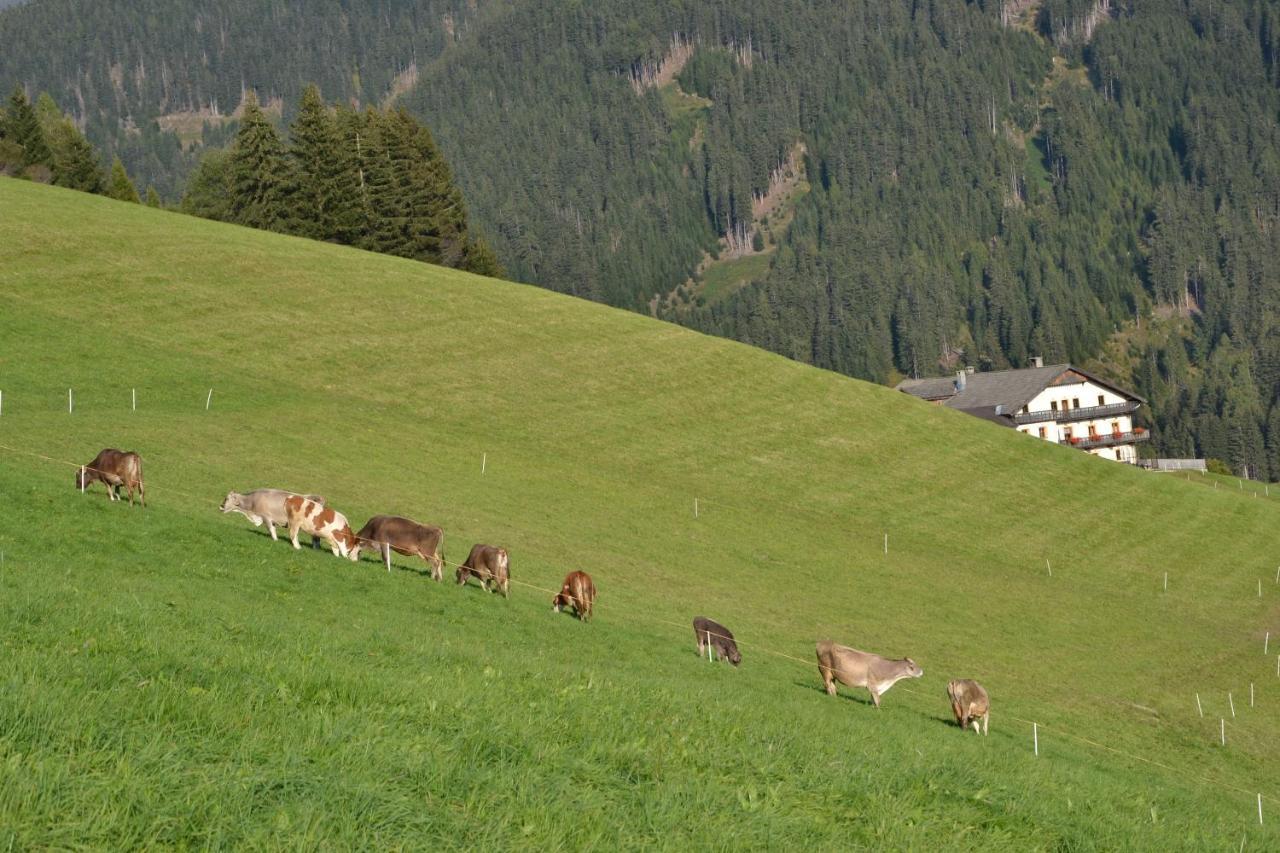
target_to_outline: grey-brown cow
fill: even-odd
[[[145,491],[143,481],[141,456],[134,452],[127,452],[109,448],[103,450],[89,463],[76,472],[75,484],[77,489],[83,491],[92,483],[100,481],[106,486],[111,501],[120,500],[118,489],[122,484],[127,488],[130,505],[133,505],[134,491],[137,490],[142,506],[145,507]]]
[[[693,621],[693,626],[699,657],[708,654],[706,647],[710,646],[717,659],[726,659],[736,667],[741,664],[741,656],[732,633],[725,626],[706,617],[698,616]]]
[[[456,580],[459,585],[465,584],[470,576],[475,576],[486,591],[490,591],[490,582],[494,584],[494,591],[498,591],[507,599],[509,592],[509,558],[506,549],[483,544],[475,544],[466,559],[456,572]]]
[[[817,642],[816,650],[820,673],[828,694],[833,696],[837,693],[836,681],[851,687],[865,687],[870,693],[876,707],[880,708],[880,697],[898,681],[905,678],[917,678],[923,676],[923,670],[909,658],[892,660],[837,644],[829,639]]]
[[[236,512],[242,514],[257,527],[265,523],[274,542],[278,540],[276,526],[287,527],[288,521],[285,505],[286,499],[298,493],[280,489],[262,488],[245,493],[229,492],[220,507],[222,513]],[[320,495],[302,495],[322,507],[326,500]],[[318,547],[320,539],[312,536],[312,547]]]
[[[360,548],[378,548],[389,572],[391,570],[390,551],[407,556],[419,556],[430,565],[432,579],[441,582],[443,574],[443,531],[439,527],[421,524],[412,520],[398,516],[380,515],[369,519],[356,535],[353,559],[358,559]]]
[[[983,687],[975,681],[968,679],[957,679],[949,682],[947,689],[955,718],[962,729],[967,729],[971,722],[975,733],[987,734],[989,719],[989,696]],[[981,720],[981,732],[978,726]]]

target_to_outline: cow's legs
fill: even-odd
[[[986,736],[988,732],[989,718],[989,712],[983,714],[982,719],[982,732],[983,736]]]
[[[299,550],[301,546],[298,541],[298,535],[300,527],[300,523],[290,520],[288,528],[290,540],[294,549]]]
[[[443,571],[443,560],[439,554],[433,554],[428,560],[431,566],[433,580],[438,582],[442,581]]]
[[[878,710],[880,707],[880,694],[873,689],[869,687],[867,687],[872,697],[874,705]]]
[[[833,673],[830,668],[820,666],[820,674],[823,680],[826,691],[830,696],[837,696],[837,689]]]
[[[260,517],[255,522],[255,527],[259,526],[260,524],[265,523],[269,531],[271,537],[273,541],[278,541],[278,537],[276,532],[275,523]]]

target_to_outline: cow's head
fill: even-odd
[[[86,486],[90,478],[87,469],[81,468],[76,471],[75,476],[75,486],[76,490],[83,490]]]
[[[916,664],[911,658],[905,658],[903,662],[906,666],[904,677],[915,678],[923,677],[923,669]]]
[[[340,554],[348,558],[353,561],[359,561],[360,541],[353,533],[348,525],[344,525],[341,530],[337,531],[335,535],[335,541],[338,543]]]
[[[220,512],[227,513],[241,508],[241,503],[242,495],[233,491],[228,493],[220,507]]]
[[[553,612],[560,612],[561,608],[568,605],[572,601],[569,586],[566,582],[562,587],[561,591],[553,598]]]

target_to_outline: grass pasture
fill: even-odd
[[[869,385],[636,315],[523,286],[3,179],[0,186],[0,847],[704,847],[1038,849],[1274,849],[1280,845],[1276,726],[1280,721],[1277,507],[1268,499],[1103,462]],[[216,508],[226,491],[268,485],[320,492],[355,523],[387,511],[442,525],[450,562],[479,540],[508,546],[516,582],[510,600],[431,581],[402,557],[393,572],[276,542]],[[921,663],[926,675],[891,689],[877,713],[861,690],[822,695],[812,645],[822,637]],[[73,490],[73,467],[107,445],[142,453],[151,504],[144,512]],[[949,677],[976,677],[993,695],[991,736],[962,735],[950,722],[943,690]],[[601,592],[592,624],[550,613],[548,592],[570,568],[590,570]],[[689,621],[703,613],[737,633],[745,660],[737,671],[695,657]],[[1030,720],[1040,723],[1040,756],[1033,755]]]

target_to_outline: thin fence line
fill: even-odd
[[[1255,795],[1280,804],[1280,797],[1255,791],[1230,783],[1177,768],[1159,761],[1110,746],[1060,728],[1010,714],[1006,718],[1012,721],[1039,727],[1086,745],[1096,747],[1108,752],[1157,767],[1186,779],[1237,793]],[[818,664],[753,642],[747,643],[712,632],[705,632],[710,636],[733,641],[737,645],[749,648],[811,668]],[[38,453],[0,444],[0,449],[79,469],[98,471],[89,466],[59,459]],[[691,626],[656,616],[642,614],[640,618],[685,630]],[[557,596],[561,591],[543,587],[508,577],[508,582]],[[162,491],[178,494],[198,502],[205,501],[201,497],[166,486]],[[899,690],[927,700],[933,696],[903,685]],[[462,569],[464,565],[448,561],[440,557],[440,564]],[[355,536],[360,541],[381,545],[382,541]]]

